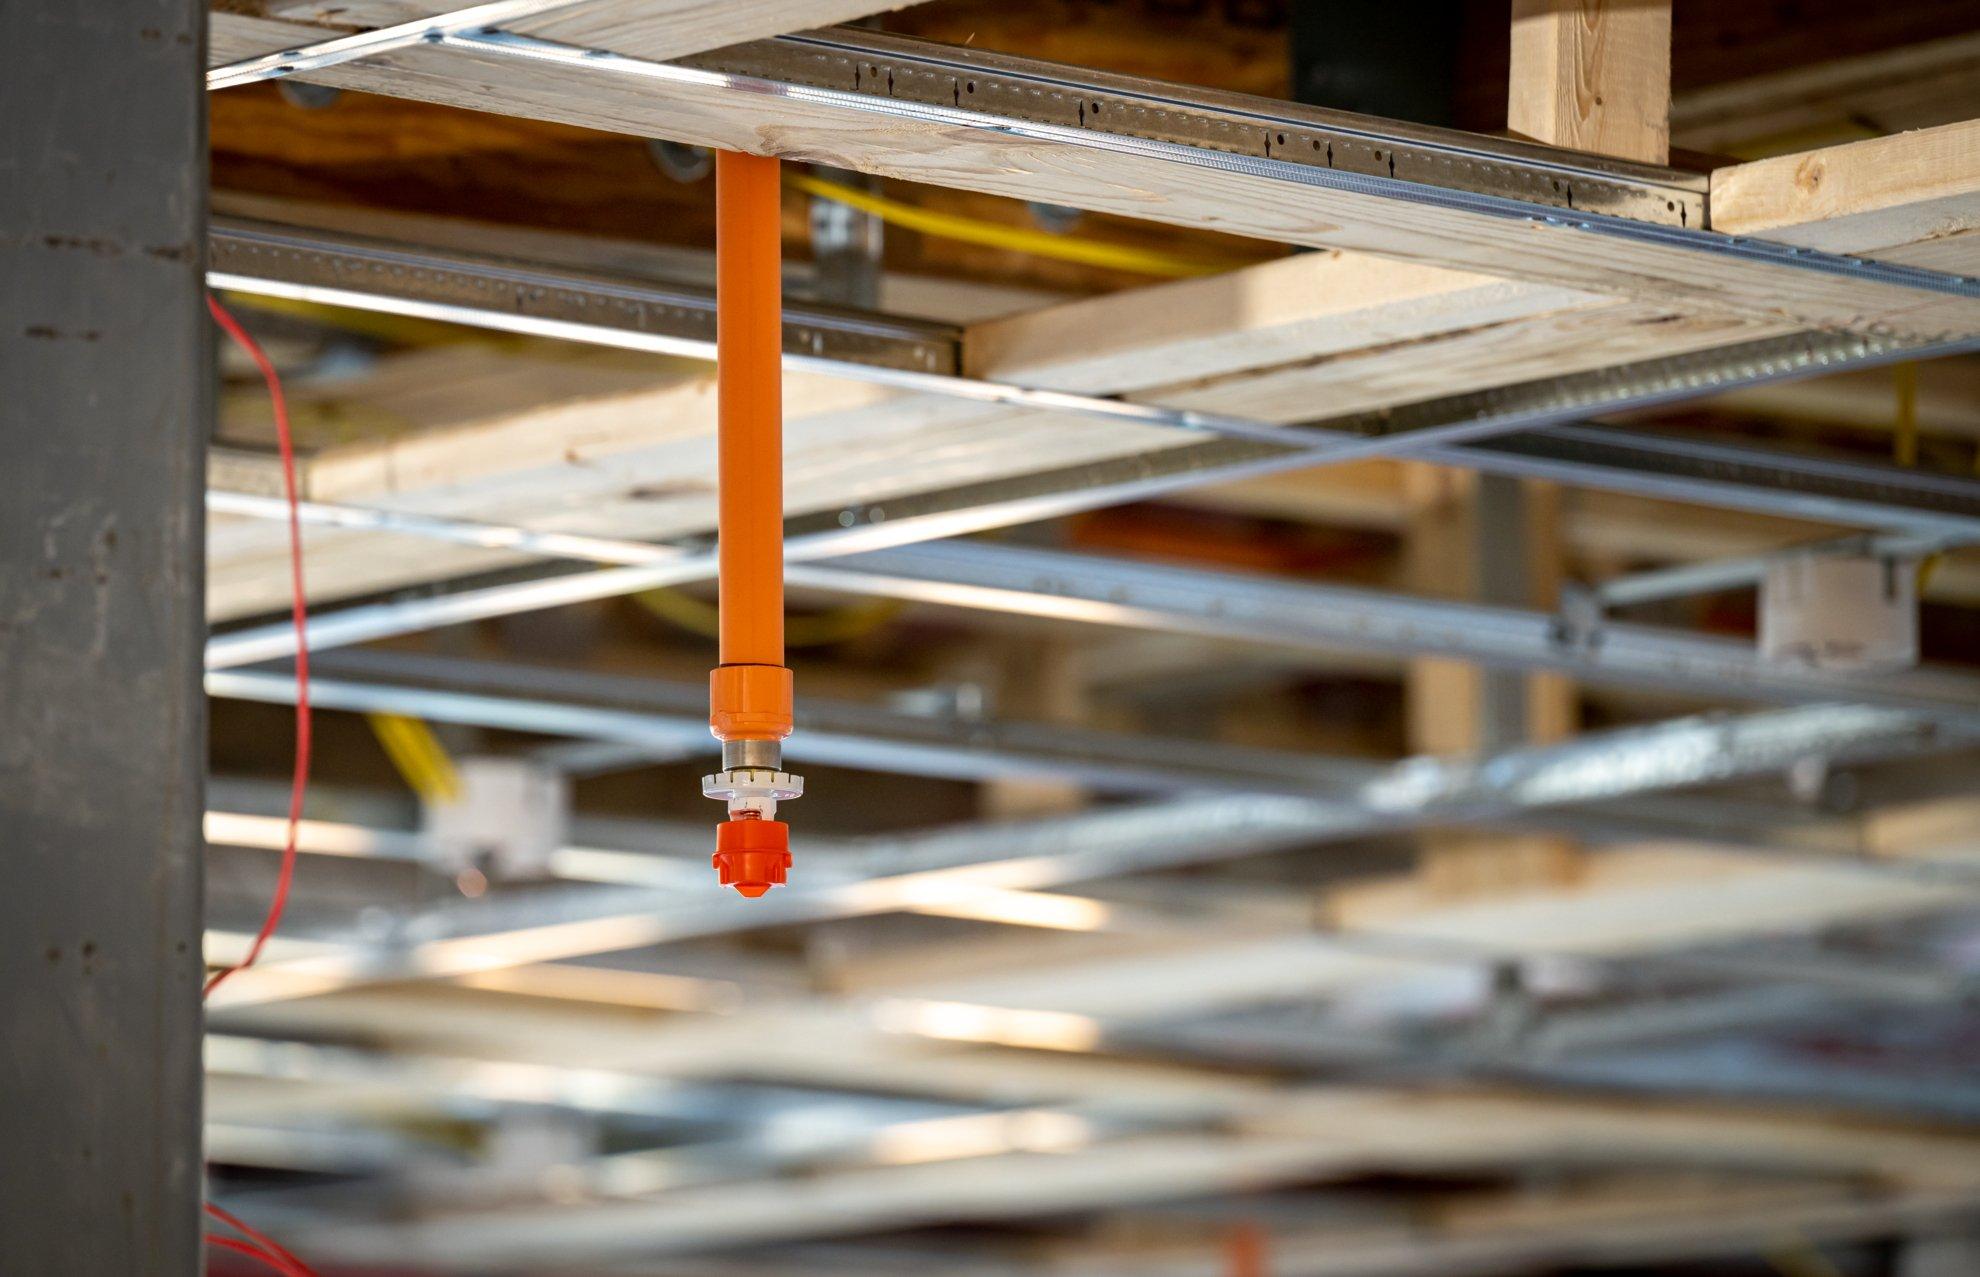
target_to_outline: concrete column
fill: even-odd
[[[18,1],[0,5],[0,443],[0,1150],[0,1272],[78,1277],[199,1272],[201,842],[206,725],[200,683],[204,453],[211,422],[211,348],[201,294],[206,186],[203,4],[195,0]]]

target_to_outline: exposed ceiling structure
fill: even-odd
[[[1445,5],[1436,117],[1381,118],[1400,71],[1358,89],[1295,6],[1239,3],[585,0],[452,11],[450,0],[228,0],[211,10],[209,64],[250,68],[213,94],[209,275],[276,355],[300,440],[319,752],[291,914],[264,957],[209,1003],[207,1153],[216,1196],[328,1273],[1184,1275],[1265,1271],[1284,1277],[1620,1272],[1882,1273],[1892,1239],[1913,1239],[1918,1277],[1980,1213],[1980,478],[1980,6],[1608,5],[1597,57],[1526,4]],[[710,147],[787,160],[786,474],[798,726],[787,747],[811,783],[792,884],[753,902],[718,895],[708,871],[706,671],[715,514]],[[237,958],[265,908],[282,840],[291,668],[285,510],[260,381],[226,361],[208,487],[209,963]],[[1874,559],[1918,592],[1916,661],[1783,660],[1762,641],[1758,587],[1789,564]],[[554,847],[448,846],[373,724],[410,721],[459,768],[521,760],[570,795]],[[1373,50],[1384,16],[1361,4],[1335,14],[1337,44]]]

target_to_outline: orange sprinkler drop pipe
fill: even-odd
[[[717,232],[717,368],[719,472],[719,665],[711,674],[711,732],[723,742],[723,770],[703,779],[704,794],[728,801],[730,819],[720,828],[714,863],[723,883],[755,897],[784,881],[790,861],[787,826],[775,820],[777,802],[801,795],[802,779],[782,770],[781,741],[792,731],[793,681],[784,661],[783,529],[781,413],[781,192],[778,160],[720,151],[716,158]]]
[[[716,156],[717,208],[717,374],[719,429],[720,662],[724,665],[784,665],[781,398],[781,210],[778,160],[723,151]]]

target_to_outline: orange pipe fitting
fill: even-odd
[[[718,740],[781,740],[793,730],[794,681],[792,671],[779,665],[745,664],[724,664],[710,671],[711,731]]]

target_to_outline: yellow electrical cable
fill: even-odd
[[[1219,273],[1252,263],[1242,259],[1198,257],[1044,232],[921,207],[824,179],[792,174],[787,181],[807,194],[841,203],[891,224],[923,234],[1117,270],[1173,278],[1184,278]]]
[[[421,720],[395,714],[370,712],[366,718],[380,744],[409,787],[425,802],[451,801],[460,795],[459,773],[446,751],[428,725]]]
[[[411,788],[425,801],[438,801],[458,793],[458,779],[450,762],[426,725],[418,720],[390,714],[368,713],[367,720],[388,757]]]
[[[1916,466],[1918,459],[1917,364],[1909,362],[1896,365],[1893,371],[1897,399],[1893,445],[1895,460],[1899,465]]]
[[[785,623],[785,643],[787,647],[819,647],[849,641],[869,633],[897,616],[906,605],[898,600],[881,599],[846,606],[820,614],[788,616]],[[679,590],[663,587],[641,591],[631,596],[636,603],[650,613],[690,633],[709,638],[719,637],[719,613],[715,604]]]

